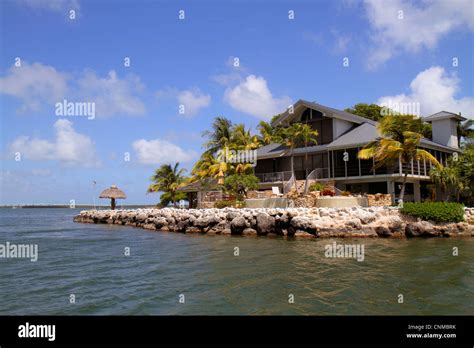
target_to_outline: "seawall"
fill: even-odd
[[[474,236],[474,208],[465,208],[465,222],[455,223],[434,223],[427,221],[421,221],[399,213],[398,209],[385,207],[356,208],[332,208],[242,209],[229,208],[219,209],[175,209],[171,208],[157,209],[111,210],[92,210],[82,211],[74,218],[75,222],[125,225],[147,229],[172,232],[231,235],[287,236],[292,237],[322,238],[327,237],[394,237],[398,238],[413,237],[469,237]]]

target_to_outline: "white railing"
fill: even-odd
[[[305,182],[304,193],[307,194],[309,190],[309,188],[312,182],[315,182],[319,179],[327,179],[328,177],[328,168],[316,168],[307,176]]]
[[[288,194],[291,190],[292,187],[294,187],[296,182],[295,177],[293,174],[290,179],[283,185],[283,192],[284,194]]]

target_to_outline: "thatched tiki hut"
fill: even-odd
[[[116,206],[116,204],[115,200],[118,199],[126,199],[126,196],[124,192],[117,188],[117,186],[113,185],[111,187],[102,191],[99,197],[100,198],[110,198],[111,200],[111,209],[114,210]]]

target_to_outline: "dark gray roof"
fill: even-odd
[[[363,123],[367,123],[375,125],[377,124],[377,122],[360,116],[356,115],[340,110],[325,106],[314,102],[310,102],[305,100],[300,99],[293,105],[294,109],[302,105],[322,112],[327,116],[341,119],[347,121],[359,124]],[[274,121],[274,124],[277,124],[287,119],[292,116],[289,113],[287,109],[284,113],[282,113],[278,119]]]
[[[346,148],[354,147],[360,145],[364,145],[369,142],[375,140],[379,137],[379,133],[376,127],[367,123],[365,123],[348,132],[332,142],[326,146],[330,150]],[[422,145],[440,148],[446,150],[455,151],[456,149],[451,147],[445,146],[432,141],[426,138],[422,138],[420,144]]]
[[[441,111],[439,112],[434,114],[423,118],[424,121],[427,122],[431,122],[436,120],[449,119],[455,119],[460,121],[464,121],[467,119],[461,116],[461,115],[450,112],[445,111]]]
[[[268,158],[277,157],[283,154],[287,151],[286,147],[280,144],[276,143],[271,143],[273,144],[266,145],[257,149],[257,158]]]
[[[257,150],[257,159],[275,158],[276,157],[285,156],[288,152],[288,147],[277,143],[273,143],[262,147]],[[327,145],[318,145],[314,146],[309,146],[305,148],[303,147],[293,149],[293,154],[295,155],[309,153],[314,153],[328,150],[327,149]]]
[[[359,145],[365,144],[376,139],[379,135],[377,129],[374,125],[367,123],[363,123],[354,129],[346,133],[327,145],[328,149],[334,149],[338,148],[351,147]]]

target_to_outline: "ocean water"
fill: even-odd
[[[82,224],[71,221],[78,209],[0,209],[0,243],[38,244],[38,262],[32,262],[28,259],[0,259],[0,315],[253,315],[309,315],[430,314],[434,315],[455,314],[474,314],[474,239],[455,239],[443,238],[402,240],[388,239],[349,239],[287,240],[283,238],[192,235],[150,231],[125,226]],[[362,263],[353,259],[325,258],[325,245],[334,242],[353,244],[364,244],[365,258]],[[453,256],[453,247],[459,248],[459,256]],[[70,294],[75,294],[75,304],[70,303]],[[179,303],[180,294],[184,295],[185,303]],[[234,256],[235,247],[239,247],[239,256]],[[403,294],[403,303],[398,303],[399,294]],[[130,256],[125,256],[125,248],[130,248]],[[294,303],[289,303],[290,294],[294,295]]]

